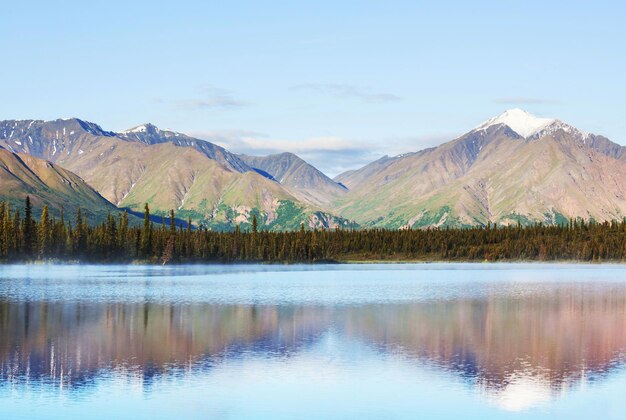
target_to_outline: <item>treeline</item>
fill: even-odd
[[[490,226],[465,229],[388,230],[378,229],[352,230],[306,230],[303,226],[296,232],[271,232],[260,230],[254,217],[250,231],[214,232],[201,227],[192,228],[191,221],[184,227],[176,225],[175,212],[171,211],[168,222],[156,225],[150,219],[150,211],[146,203],[143,226],[130,226],[126,212],[116,217],[109,215],[106,221],[96,226],[88,225],[80,208],[70,222],[62,212],[59,219],[50,217],[47,206],[43,207],[40,220],[33,219],[31,202],[27,197],[23,211],[11,209],[7,203],[0,203],[0,262],[55,261],[176,263],[199,262],[229,263],[234,262],[300,262],[401,260],[497,261],[502,260],[537,260],[626,261],[626,220],[600,223],[571,220],[567,225]]]

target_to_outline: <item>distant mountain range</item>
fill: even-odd
[[[0,147],[15,153],[28,154],[51,162],[75,173],[115,206],[141,212],[145,203],[149,203],[153,214],[167,215],[174,208],[179,218],[191,218],[194,222],[216,230],[231,229],[236,225],[249,226],[255,213],[262,227],[278,230],[299,228],[302,223],[309,228],[328,228],[357,226],[354,222],[334,215],[325,209],[331,200],[347,191],[296,155],[288,154],[259,158],[234,154],[212,143],[145,124],[120,133],[105,131],[98,125],[77,119],[61,119],[53,121],[0,121]]]
[[[124,208],[139,212],[147,202],[155,214],[165,215],[172,208],[178,216],[217,230],[232,229],[236,225],[249,226],[254,213],[265,229],[296,229],[303,223],[310,228],[356,227],[417,228],[432,226],[461,226],[498,224],[562,223],[571,218],[602,221],[626,217],[626,148],[603,137],[586,133],[557,119],[539,118],[519,109],[513,109],[489,120],[456,139],[436,147],[392,157],[384,157],[361,168],[338,175],[334,180],[291,152],[261,157],[236,154],[210,142],[146,124],[118,133],[104,130],[96,124],[77,119],[0,121],[1,175],[0,196],[16,203],[29,193],[36,202],[47,202],[53,209],[83,207],[96,219],[112,209]],[[56,175],[45,175],[58,181],[43,182],[38,173],[43,167]]]

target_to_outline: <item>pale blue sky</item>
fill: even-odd
[[[579,2],[563,1],[422,1],[348,2],[182,1],[162,3],[127,0],[123,2],[23,1],[1,5],[0,32],[0,119],[51,119],[74,116],[99,123],[107,130],[120,130],[146,122],[220,142],[235,152],[262,153],[283,150],[295,151],[331,175],[384,155],[413,151],[448,140],[507,108],[520,107],[541,116],[557,117],[587,131],[601,134],[626,145],[626,7],[617,1]]]

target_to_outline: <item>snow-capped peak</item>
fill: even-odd
[[[527,138],[528,138],[541,131],[557,121],[556,119],[548,118],[539,118],[523,110],[517,108],[508,110],[498,116],[492,118],[475,128],[475,130],[485,129],[494,125],[501,124],[506,125],[521,136]]]
[[[150,123],[146,123],[146,124],[141,125],[122,131],[122,134],[135,133],[144,133],[150,131],[160,131],[157,127]]]

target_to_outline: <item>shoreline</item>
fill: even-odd
[[[212,261],[203,262],[197,261],[169,263],[165,264],[139,260],[128,262],[109,261],[105,262],[83,261],[63,261],[59,260],[39,261],[22,261],[0,262],[0,267],[5,266],[126,266],[174,267],[179,266],[250,266],[254,265],[267,266],[300,266],[351,265],[415,265],[448,264],[484,265],[507,264],[515,265],[519,264],[554,265],[605,265],[626,266],[626,261],[618,260],[591,261],[583,260],[468,260],[428,260],[424,259],[412,260],[358,260],[348,260],[308,262],[301,262],[295,261],[289,262],[243,261],[224,262]]]

